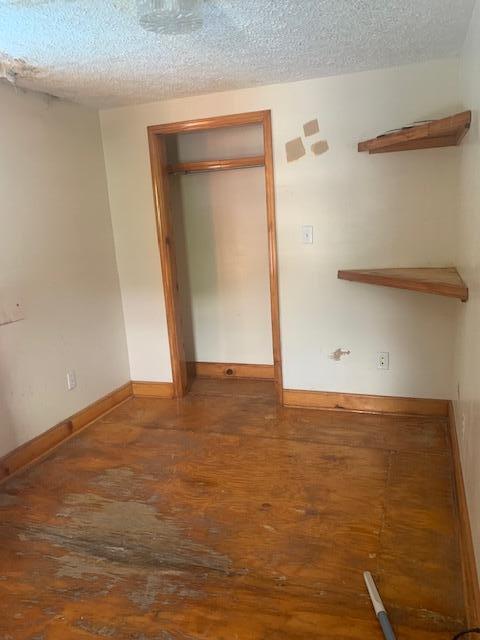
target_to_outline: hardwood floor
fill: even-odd
[[[373,572],[400,640],[448,639],[465,624],[451,469],[445,418],[373,415],[276,407],[272,382],[197,380],[185,400],[135,399],[128,401],[52,453],[45,461],[4,483],[0,492],[0,639],[5,640],[191,640],[382,639],[363,584],[362,570]]]

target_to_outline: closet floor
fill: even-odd
[[[0,491],[0,639],[22,640],[183,640],[382,639],[363,581],[362,571],[372,571],[400,640],[446,640],[465,625],[451,464],[445,418],[394,416],[281,408],[275,405],[272,383],[196,380],[189,395],[181,400],[131,399],[54,451],[46,460],[4,483]]]

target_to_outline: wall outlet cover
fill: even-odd
[[[389,352],[379,352],[377,355],[377,368],[383,370],[389,370]]]

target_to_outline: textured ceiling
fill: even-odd
[[[204,0],[205,25],[202,30],[191,35],[165,36],[146,32],[138,25],[134,0],[0,0],[0,48],[5,55],[24,60],[25,75],[17,84],[98,107],[146,102],[154,100],[391,66],[457,55],[463,43],[475,0]]]

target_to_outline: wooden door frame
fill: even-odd
[[[162,272],[174,391],[174,397],[182,397],[186,391],[186,381],[184,368],[185,358],[181,332],[181,323],[178,293],[177,271],[173,238],[173,230],[168,201],[168,182],[167,159],[165,153],[165,136],[175,134],[257,124],[261,124],[263,129],[267,227],[267,235],[269,258],[269,275],[274,377],[278,402],[283,403],[283,384],[281,354],[278,273],[275,202],[271,116],[270,110],[260,111],[214,117],[151,126],[147,128],[149,145],[157,234]]]

